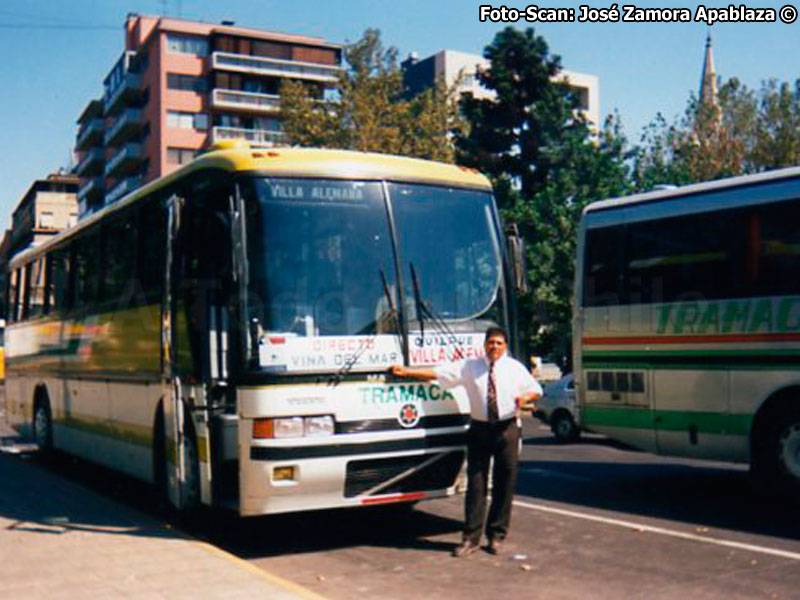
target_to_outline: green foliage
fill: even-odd
[[[281,89],[281,108],[284,133],[291,145],[346,149],[403,155],[452,162],[454,154],[450,131],[460,126],[456,103],[452,99],[452,93],[441,82],[411,99],[405,98],[401,71],[397,65],[397,49],[383,47],[378,30],[368,28],[360,40],[345,49],[344,56],[347,66],[338,79],[338,98],[323,100],[321,91],[296,82],[285,82]]]
[[[519,330],[531,354],[554,354],[568,363],[570,354],[571,303],[577,228],[581,212],[590,201],[620,195],[628,190],[624,160],[624,142],[617,119],[610,118],[603,131],[594,136],[578,107],[577,99],[564,83],[554,81],[560,70],[560,59],[550,54],[546,41],[529,29],[523,32],[508,27],[497,34],[483,55],[490,61],[489,71],[479,74],[480,83],[497,94],[494,99],[476,99],[468,94],[462,101],[462,109],[469,123],[469,132],[460,136],[457,142],[459,163],[481,169],[493,179],[496,197],[505,221],[515,221],[527,243],[532,290],[519,299]]]
[[[721,84],[717,106],[702,104],[694,95],[689,98],[684,114],[671,125],[659,114],[647,128],[636,153],[633,172],[634,187],[638,190],[648,190],[659,184],[673,184],[680,185],[763,171],[800,164],[800,79],[793,86],[772,80],[763,83],[758,93],[749,89],[735,77]]]

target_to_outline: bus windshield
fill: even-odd
[[[404,310],[406,320],[414,326],[420,306],[463,331],[484,330],[474,322],[495,308],[502,270],[490,193],[423,185],[310,179],[260,178],[255,180],[255,198],[248,201],[249,315],[251,330],[257,322],[259,344],[279,340],[282,346],[302,343],[295,338],[310,338],[383,335],[394,354],[361,366],[376,366],[400,360],[397,310]],[[388,211],[393,212],[406,306],[401,306]],[[293,366],[274,346],[258,350],[260,366]],[[297,365],[299,370],[324,370],[338,366],[318,359],[316,364]],[[412,264],[419,283],[418,294],[413,287],[411,273]],[[387,189],[390,201],[386,204],[383,190]]]

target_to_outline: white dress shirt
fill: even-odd
[[[465,387],[470,403],[472,420],[488,422],[487,399],[489,362],[486,356],[462,361],[440,365],[434,368],[436,379],[444,389],[448,389],[461,385]],[[514,417],[516,413],[515,397],[533,392],[542,395],[542,388],[523,364],[504,353],[496,362],[494,366],[499,420],[506,420]]]

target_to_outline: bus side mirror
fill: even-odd
[[[510,264],[514,287],[518,294],[523,294],[529,292],[525,242],[519,234],[516,223],[511,223],[506,230],[506,239],[509,255]]]

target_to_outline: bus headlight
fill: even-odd
[[[334,433],[334,421],[332,416],[328,415],[324,416],[305,417],[304,421],[304,435],[308,437],[317,437],[331,435]]]
[[[287,418],[278,418],[274,419],[274,438],[282,438],[301,437],[303,434],[303,419],[300,417],[291,417]]]
[[[252,435],[254,439],[267,439],[328,436],[334,434],[334,419],[332,415],[296,417],[265,418],[255,419],[253,423]]]

